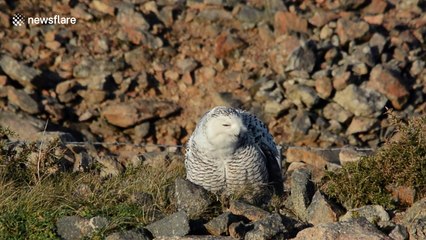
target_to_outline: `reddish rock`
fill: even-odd
[[[318,96],[324,99],[326,99],[331,95],[333,88],[332,82],[330,78],[324,77],[323,78],[319,78],[315,80],[315,88],[318,94]]]
[[[239,48],[243,46],[244,44],[236,35],[229,32],[223,32],[216,38],[215,42],[215,46],[214,53],[217,58],[223,58],[227,55],[234,50]]]
[[[338,34],[340,41],[340,45],[344,45],[349,41],[361,38],[365,36],[368,33],[369,29],[369,24],[363,21],[358,20],[350,20],[342,18],[337,21],[336,33]]]
[[[35,114],[39,112],[40,110],[37,102],[31,97],[23,90],[18,90],[11,87],[11,88],[8,89],[8,99],[10,103],[17,106],[24,111],[29,113],[31,114]]]
[[[291,12],[278,11],[275,15],[274,22],[275,29],[276,35],[288,34],[292,31],[304,33],[308,33],[308,24],[307,20],[302,18],[296,14]]]
[[[287,158],[287,162],[291,163],[292,162],[303,162],[316,167],[322,169],[329,163],[339,163],[339,151],[333,150],[328,150],[309,148],[299,148],[295,147],[293,148],[289,148],[285,154]]]
[[[362,13],[365,14],[375,15],[376,14],[380,14],[384,13],[385,10],[388,5],[387,1],[379,0],[372,0],[370,4],[362,10]]]
[[[399,73],[386,68],[381,65],[376,65],[372,70],[370,74],[370,78],[367,86],[383,94],[390,100],[392,104],[396,109],[400,110],[407,101],[409,97],[409,93],[405,85],[401,83],[402,79]]]
[[[351,72],[347,71],[344,72],[338,75],[333,78],[333,85],[334,89],[335,89],[339,91],[345,88],[350,84]]]
[[[314,13],[314,15],[309,19],[309,23],[317,27],[321,27],[334,20],[339,18],[339,15],[333,12],[329,11],[325,11],[321,9],[317,9]]]

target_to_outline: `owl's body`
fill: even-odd
[[[234,193],[247,187],[252,187],[260,189],[272,184],[277,192],[282,192],[281,157],[280,152],[274,142],[265,125],[253,115],[249,113],[239,109],[224,107],[216,107],[209,111],[202,117],[187,144],[185,163],[187,175],[187,179],[196,184],[201,186],[210,191],[215,192],[223,191],[229,193]]]

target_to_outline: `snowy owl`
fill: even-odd
[[[281,168],[281,154],[266,126],[255,116],[245,111],[230,107],[218,106],[205,113],[198,123],[187,144],[185,163],[186,172],[188,180],[210,191],[215,192],[235,193],[247,187],[255,187],[252,189],[265,189],[266,186],[272,185],[276,193],[281,194],[283,190],[283,182]]]

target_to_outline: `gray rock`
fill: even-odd
[[[102,81],[104,76],[110,75],[123,65],[122,64],[122,63],[109,60],[105,59],[100,59],[100,60],[88,58],[83,58],[82,61],[77,64],[73,69],[73,76],[77,78],[85,78],[100,77]],[[91,82],[90,80],[86,81],[90,84]]]
[[[187,180],[180,179],[176,179],[175,184],[175,195],[177,207],[179,211],[185,211],[190,218],[197,218],[206,211],[213,201],[212,197],[209,194],[205,189],[200,186],[196,185],[191,182]]]
[[[318,102],[320,98],[319,97],[314,89],[308,86],[302,85],[296,84],[298,85],[293,85],[288,87],[287,92],[287,98],[293,102],[295,104],[299,106],[303,104],[308,108],[310,108]]]
[[[379,221],[389,221],[390,219],[389,215],[383,207],[379,205],[369,205],[349,210],[346,214],[341,217],[340,217],[339,221],[347,221],[351,219],[358,218],[364,218],[366,219],[370,222],[374,224],[378,222]]]
[[[31,114],[35,114],[40,112],[40,111],[38,103],[23,90],[18,90],[14,88],[10,87],[12,88],[8,88],[8,99],[10,103],[17,106],[22,110]]]
[[[223,234],[228,234],[228,226],[235,222],[237,222],[242,219],[241,218],[229,212],[225,212],[220,215],[214,218],[205,224],[204,225],[208,232],[213,235],[216,236],[225,235]]]
[[[356,46],[351,54],[351,56],[353,59],[353,60],[362,62],[371,67],[373,67],[377,61],[377,57],[373,51],[370,46],[366,45],[358,45],[360,46]]]
[[[278,239],[284,235],[287,231],[282,222],[282,220],[279,214],[275,213],[270,215],[265,218],[260,220],[253,223],[252,222],[253,228],[253,230],[248,231],[245,235],[244,239],[248,240],[269,239]]]
[[[309,170],[305,169],[297,169],[292,173],[290,177],[291,193],[288,199],[290,207],[299,218],[304,221],[307,219],[307,209],[311,202],[312,197],[314,194],[314,183],[310,180],[311,176]]]
[[[140,30],[148,30],[150,26],[141,13],[137,12],[133,9],[133,5],[126,5],[124,4],[119,7],[118,13],[116,18],[118,23],[124,27],[128,27],[133,28]]]
[[[302,134],[305,135],[311,127],[312,125],[312,123],[309,117],[309,113],[306,111],[298,111],[298,112],[295,117],[292,121],[291,126],[292,124],[292,130],[293,130]]]
[[[316,226],[309,228],[303,230],[298,233],[294,240],[300,240],[323,239],[352,239],[375,240],[391,240],[391,238],[387,236],[374,227],[375,226],[363,218],[359,218],[351,221],[334,223],[320,224]]]
[[[41,71],[25,65],[17,61],[11,57],[6,55],[3,55],[0,59],[0,66],[5,73],[12,79],[18,81],[19,83],[25,87],[32,87],[32,82],[37,76],[41,74]]]
[[[410,236],[410,239],[426,239],[426,198],[423,198],[415,203],[409,208],[407,210],[402,220],[402,225],[406,227]]]
[[[125,231],[114,233],[111,234],[106,237],[105,240],[150,240],[151,238],[146,235],[143,231],[129,230],[127,231]]]
[[[369,46],[373,48],[373,51],[377,51],[377,54],[381,54],[383,51],[386,44],[388,40],[388,39],[384,37],[384,36],[379,33],[374,33],[372,37],[370,38],[369,42]]]
[[[313,47],[311,42],[307,43],[302,43],[302,45],[295,49],[288,58],[287,63],[286,71],[300,70],[303,71],[310,73],[312,72],[315,66],[316,60],[316,56],[314,52]]]
[[[239,10],[236,16],[237,19],[242,22],[250,23],[254,24],[262,20],[263,18],[263,12],[260,11],[255,8],[251,7],[247,5],[239,5]]]
[[[324,223],[328,223],[337,222],[338,219],[341,214],[341,210],[339,209],[327,200],[322,193],[318,190],[313,197],[311,202],[308,208],[307,209],[307,221],[312,224],[315,225]]]
[[[146,229],[150,231],[154,237],[161,237],[159,236],[167,237],[171,237],[175,236],[179,237],[184,236],[188,234],[190,230],[189,222],[187,214],[183,211],[179,211],[162,219],[148,225]]]
[[[336,102],[345,109],[352,113],[356,116],[361,116],[365,117],[370,116],[376,116],[380,115],[382,110],[386,104],[387,100],[383,95],[373,90],[359,87],[353,84],[351,84],[341,91],[336,92],[334,99],[335,103]]]
[[[406,228],[404,226],[400,225],[396,225],[394,229],[389,233],[389,237],[390,237],[395,240],[408,240],[409,236],[409,235]]]
[[[107,226],[108,224],[108,219],[101,217],[94,217],[89,220],[78,216],[65,216],[67,217],[62,217],[57,220],[56,226],[58,235],[63,239],[68,240],[78,240],[86,237],[90,237],[94,233]]]

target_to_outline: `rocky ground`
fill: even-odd
[[[66,154],[61,166],[74,171],[86,171],[94,161],[100,163],[103,176],[118,174],[129,166],[139,165],[142,159],[138,154],[165,150],[173,152],[186,142],[200,116],[214,105],[227,105],[240,107],[255,113],[265,121],[278,144],[329,148],[347,146],[378,148],[395,130],[384,113],[388,107],[403,119],[426,113],[426,78],[426,26],[425,3],[414,0],[319,0],[293,1],[223,0],[97,1],[0,1],[0,126],[6,126],[17,134],[9,136],[10,141],[26,141],[59,139]],[[285,227],[274,213],[255,218],[232,208],[212,222],[208,232],[214,235],[226,233],[236,237],[245,235],[249,239],[269,238],[273,236],[292,237],[308,223],[316,225],[299,233],[297,239],[312,239],[312,235],[353,240],[353,234],[364,234],[372,239],[407,239],[406,227],[389,223],[389,217],[377,206],[369,206],[357,213],[366,211],[373,221],[353,221],[349,223],[334,223],[338,215],[319,192],[306,196],[304,192],[298,198],[302,206],[296,218],[302,221]],[[372,151],[356,151],[350,148],[323,151],[291,147],[285,153],[292,174],[288,178],[291,191],[305,187],[292,187],[289,179],[298,178],[307,179],[303,169],[334,169]],[[12,26],[11,18],[16,12],[28,17],[61,15],[76,17],[76,25],[34,25]],[[181,224],[176,234],[172,227],[165,230],[181,237],[191,231],[187,217],[179,212],[162,221],[174,227],[174,222]],[[404,221],[417,221],[418,234],[425,234],[424,202],[419,202],[422,215]],[[110,239],[143,239],[144,233],[129,231]],[[104,219],[91,219],[89,225],[104,224]],[[380,233],[371,223],[385,222]],[[81,141],[100,142],[110,144],[70,144]],[[74,217],[65,221],[90,221]],[[156,236],[155,225],[147,229]],[[313,170],[312,179],[322,176]],[[321,215],[316,211],[329,211]],[[341,237],[337,232],[348,233]]]

